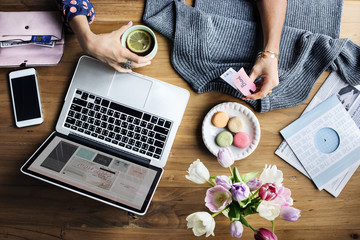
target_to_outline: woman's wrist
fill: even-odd
[[[90,27],[87,21],[86,16],[82,15],[77,15],[79,16],[75,16],[70,22],[70,25],[78,40],[82,48],[87,52],[91,49],[92,39],[94,39],[95,34],[91,31]]]

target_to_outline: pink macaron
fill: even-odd
[[[233,139],[233,143],[236,147],[240,148],[244,148],[249,145],[249,141],[250,141],[248,134],[244,132],[240,132],[236,133]]]

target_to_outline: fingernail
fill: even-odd
[[[126,24],[128,25],[132,25],[132,21],[130,21]]]

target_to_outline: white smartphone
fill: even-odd
[[[24,127],[43,123],[43,117],[40,96],[37,78],[36,71],[34,68],[29,68],[21,70],[14,71],[9,73],[10,88],[12,100],[13,110],[15,119],[15,123],[17,127]]]

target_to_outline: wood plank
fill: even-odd
[[[38,74],[45,121],[42,125],[19,129],[14,126],[7,74],[16,68],[0,68],[0,158],[1,162],[0,175],[0,239],[34,239],[38,240],[65,239],[108,239],[157,239],[197,239],[186,226],[186,216],[196,211],[207,211],[203,201],[208,186],[193,184],[184,177],[190,164],[199,157],[213,175],[228,174],[228,170],[219,166],[215,157],[206,149],[201,136],[201,123],[207,112],[215,105],[222,102],[232,101],[244,103],[233,97],[217,92],[197,94],[190,87],[173,69],[170,62],[171,42],[158,33],[159,51],[151,65],[134,71],[190,90],[190,100],[170,154],[165,170],[148,212],[145,216],[135,216],[124,211],[23,175],[18,171],[25,161],[54,129],[69,84],[78,59],[84,53],[73,34],[67,33],[65,52],[59,65],[50,67],[36,67]],[[325,191],[318,191],[311,181],[274,154],[282,139],[278,131],[298,118],[329,73],[325,72],[318,80],[305,103],[295,107],[260,114],[255,112],[261,126],[261,141],[256,151],[247,158],[236,163],[241,172],[248,172],[263,168],[265,164],[275,164],[284,172],[284,185],[292,190],[295,206],[303,211],[298,222],[292,223],[276,219],[276,233],[279,239],[313,240],[332,239],[358,239],[360,235],[360,210],[359,171],[356,172],[338,198],[334,198]],[[96,10],[96,21],[90,26],[95,33],[106,33],[117,29],[131,20],[140,25],[144,4],[143,0],[92,0]],[[345,0],[344,5],[340,37],[350,39],[356,44],[360,45],[360,1]],[[56,4],[49,4],[49,0],[0,0],[0,11],[51,10],[56,10]],[[226,217],[219,215],[216,220],[215,239],[229,239],[229,223]],[[247,219],[255,228],[264,227],[271,229],[271,224],[258,216],[251,216]],[[253,239],[253,232],[246,227],[242,239]],[[193,5],[193,0],[186,0],[187,5]]]

